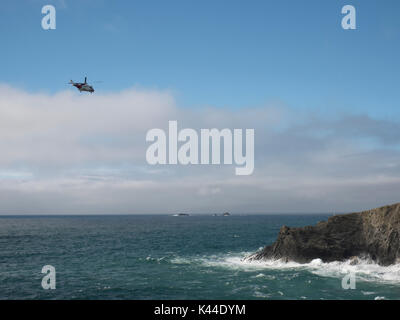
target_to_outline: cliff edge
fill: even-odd
[[[400,203],[396,204],[361,212],[331,216],[327,221],[320,222],[314,226],[292,228],[285,226],[281,228],[276,241],[271,245],[266,247],[247,258],[250,260],[280,259],[302,263],[306,263],[318,258],[325,262],[341,261],[356,257],[367,257],[381,265],[388,265],[400,262]]]

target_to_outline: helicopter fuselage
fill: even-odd
[[[75,86],[80,92],[84,91],[93,93],[94,91],[93,87],[87,84],[83,83],[74,83],[73,86]]]
[[[71,79],[69,83],[75,87],[81,92],[84,91],[88,92],[93,93],[94,91],[93,87],[88,84],[87,83],[87,77],[85,77],[85,79],[84,83],[76,83],[72,80]]]

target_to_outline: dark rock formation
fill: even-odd
[[[276,241],[271,245],[252,255],[248,259],[252,260],[273,259],[280,259],[302,263],[306,263],[318,258],[325,262],[342,261],[354,257],[368,257],[378,264],[387,265],[400,262],[400,203],[367,211],[333,216],[326,221],[320,222],[316,225],[296,228],[282,227]]]

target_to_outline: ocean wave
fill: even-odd
[[[156,257],[148,256],[145,258],[140,258],[138,259],[142,261],[153,262],[160,263],[166,261],[167,256],[160,257]]]
[[[352,273],[356,276],[357,280],[366,281],[374,281],[397,284],[400,284],[400,264],[396,264],[388,266],[381,266],[367,259],[360,259],[355,265],[353,260],[349,260],[341,262],[336,261],[327,263],[322,262],[321,259],[316,259],[305,265],[315,274],[322,276],[341,277],[345,276],[347,274]]]
[[[353,259],[341,262],[324,262],[320,259],[315,259],[308,263],[286,262],[282,260],[250,260],[246,259],[252,252],[241,252],[236,254],[229,254],[189,257],[177,257],[171,260],[172,263],[181,264],[190,264],[195,263],[203,266],[223,268],[239,271],[259,272],[255,277],[265,277],[267,274],[260,272],[265,270],[296,271],[303,270],[322,277],[328,277],[341,278],[350,273],[355,274],[357,281],[382,282],[400,285],[400,264],[385,266],[378,265],[367,259],[358,259],[356,264]]]

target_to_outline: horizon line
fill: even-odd
[[[164,216],[173,216],[180,213],[114,213],[116,214],[108,213],[76,213],[78,214],[70,213],[65,213],[61,214],[57,213],[53,214],[39,214],[35,213],[29,214],[30,213],[20,214],[1,214],[0,212],[0,217],[27,217],[40,216],[44,217],[77,216],[147,216],[153,215]],[[229,216],[238,216],[261,215],[327,215],[344,214],[347,212],[307,212],[285,212],[275,213],[269,212],[271,213],[229,213]],[[223,216],[223,213],[183,213],[189,216]]]

